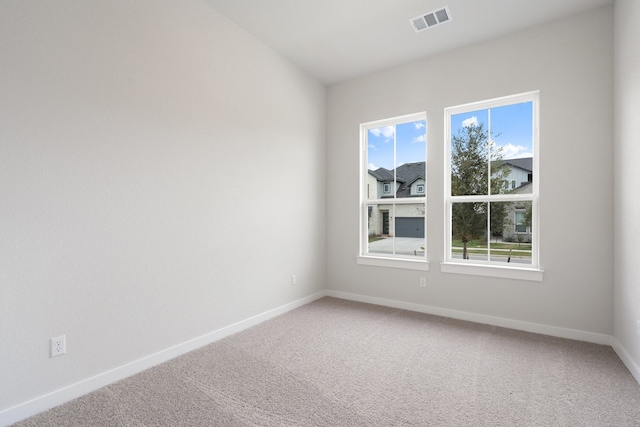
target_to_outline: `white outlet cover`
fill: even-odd
[[[66,353],[66,335],[55,337],[50,339],[50,357],[54,357],[62,355]]]

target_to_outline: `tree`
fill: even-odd
[[[483,123],[471,122],[459,129],[458,134],[452,137],[451,160],[451,196],[483,195],[504,193],[505,189],[504,183],[510,172],[510,166],[503,161],[502,148],[495,144],[484,127]],[[469,241],[484,237],[488,243],[487,227],[487,212],[491,211],[489,228],[492,233],[497,233],[501,235],[508,206],[507,202],[488,203],[489,202],[471,202],[453,203],[452,210],[452,231],[453,237],[462,241],[463,245],[463,259],[468,259],[468,252],[467,245]]]

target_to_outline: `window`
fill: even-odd
[[[361,197],[360,204],[361,220],[360,253],[358,263],[363,264],[422,269],[427,269],[426,252],[426,113],[421,113],[362,124],[361,131],[362,156],[361,161]]]
[[[515,218],[515,232],[518,233],[526,233],[527,231],[526,216],[526,212],[521,210],[519,210],[514,212]]]
[[[442,271],[541,280],[542,276],[538,263],[538,216],[537,212],[538,194],[538,91],[460,106],[445,109],[445,187],[446,210],[445,255]]]

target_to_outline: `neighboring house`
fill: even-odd
[[[533,178],[533,171],[532,156],[527,158],[507,159],[502,160],[502,162],[508,164],[511,169],[509,176],[505,181],[505,189],[510,190],[514,190],[527,184],[532,182]]]
[[[531,208],[531,202],[522,202],[518,203],[513,203],[507,214],[507,220],[504,227],[503,238],[509,240],[518,241],[531,242],[531,226],[526,224],[527,210]],[[527,158],[511,159],[502,160],[511,167],[510,174],[505,183],[505,187],[511,193],[532,193],[533,171],[532,157]]]
[[[514,202],[509,210],[507,214],[507,220],[505,223],[503,231],[503,239],[513,241],[531,242],[531,226],[526,220],[528,210],[530,216],[531,202]],[[512,193],[532,193],[532,182],[525,182],[515,189],[510,192]]]
[[[425,177],[425,162],[406,163],[393,170],[382,168],[368,171],[368,180],[367,184],[368,198],[373,199],[398,198],[424,197],[426,192]],[[400,204],[395,206],[395,220],[392,204],[384,204],[372,205],[368,206],[369,235],[386,235],[400,237],[413,237],[424,238],[425,232],[425,207],[423,202],[414,204]]]
[[[383,168],[368,171],[367,191],[369,199],[401,198],[420,197],[425,197],[425,162],[415,162],[399,166],[395,171]],[[394,221],[393,205],[388,203],[368,206],[369,234],[379,236],[414,237],[424,238],[424,221],[425,210],[423,203],[396,205]],[[505,182],[505,189],[511,193],[530,193],[533,176],[532,157],[502,160],[510,166],[510,172]],[[516,241],[519,237],[525,241],[531,241],[531,229],[525,222],[527,205],[520,203],[513,205],[507,214],[508,218],[505,224],[503,237]]]
[[[368,199],[386,199],[415,197],[425,197],[425,162],[415,162],[398,166],[395,171],[383,168],[369,171],[367,185]],[[424,221],[425,207],[423,203],[395,205],[395,221],[392,204],[369,205],[369,235],[380,236],[413,237],[424,238]],[[519,159],[508,159],[502,160],[510,166],[509,175],[505,181],[505,189],[511,193],[530,193],[533,180],[533,157]],[[531,241],[531,227],[525,224],[527,205],[523,203],[514,203],[507,214],[503,235],[505,239],[514,240]]]

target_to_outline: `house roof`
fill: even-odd
[[[396,193],[396,197],[411,197],[411,186],[417,179],[425,179],[425,162],[416,162],[412,163],[407,163],[400,166],[395,170],[396,176],[396,180],[400,185]],[[394,178],[394,171],[383,168],[380,168],[374,171],[369,170],[368,172],[378,180],[382,182],[393,182]]]
[[[387,169],[381,167],[375,170],[376,171],[370,170],[368,171],[371,175],[379,181],[384,182],[392,182],[394,179],[394,173],[391,171]]]
[[[425,162],[417,162],[413,163],[407,163],[400,166],[396,169],[397,176],[399,182],[401,180],[409,184],[411,184],[420,178],[425,179]]]
[[[533,170],[532,161],[532,156],[527,158],[505,159],[502,160],[503,162],[515,167],[531,172]]]
[[[533,182],[522,182],[520,186],[512,190],[511,189],[511,193],[523,194],[524,193],[530,193],[533,191],[531,186]]]

